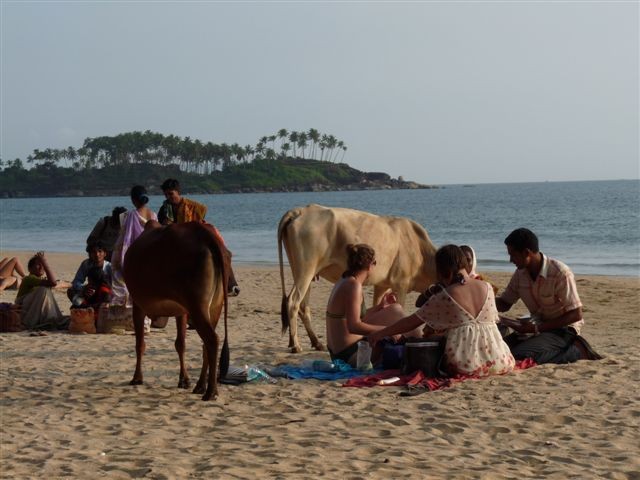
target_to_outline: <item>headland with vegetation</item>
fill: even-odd
[[[128,194],[131,184],[146,185],[151,194],[160,193],[159,185],[167,178],[176,178],[184,185],[186,193],[232,193],[387,189],[411,189],[431,187],[391,176],[383,172],[363,172],[343,163],[347,148],[344,142],[331,135],[322,134],[316,129],[299,132],[280,129],[276,134],[260,138],[256,145],[219,144],[147,131],[138,131],[86,139],[81,147],[35,149],[26,159],[26,164],[19,158],[0,162],[0,195],[6,197],[100,196]]]

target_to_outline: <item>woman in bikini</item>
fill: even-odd
[[[332,360],[339,359],[355,367],[358,340],[392,324],[404,316],[403,308],[396,302],[395,294],[389,292],[384,295],[379,304],[367,310],[364,303],[363,286],[373,268],[376,268],[375,252],[368,244],[349,244],[347,248],[347,270],[343,273],[342,277],[334,286],[329,298],[326,310],[326,327],[327,343]]]
[[[415,313],[404,318],[387,328],[369,334],[369,341],[373,344],[386,336],[400,334],[424,325],[424,336],[429,336],[437,332],[446,334],[445,363],[450,374],[484,375],[508,373],[514,368],[515,362],[511,352],[499,333],[497,326],[499,319],[493,290],[488,282],[471,278],[466,268],[468,264],[463,251],[455,245],[445,245],[436,252],[435,260],[438,279],[442,287],[431,296]]]
[[[15,256],[11,258],[3,258],[0,262],[0,291],[4,290],[11,287],[17,289],[19,288],[23,277],[25,277],[26,273],[24,268],[20,262]]]

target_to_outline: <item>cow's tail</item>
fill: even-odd
[[[230,255],[224,255],[227,250],[221,237],[214,231],[210,230],[209,240],[210,238],[209,247],[212,255],[214,271],[217,263],[221,270],[223,297],[224,325],[224,340],[220,355],[219,366],[219,372],[218,381],[226,377],[229,369],[230,359],[230,353],[228,341],[228,282],[231,269],[231,260]],[[206,225],[206,228],[215,228],[212,226]]]
[[[277,238],[278,246],[278,253],[280,273],[282,293],[281,310],[281,317],[282,333],[284,334],[290,326],[290,320],[288,310],[288,299],[286,293],[284,274],[283,257],[283,242],[286,235],[286,230],[290,223],[301,214],[300,209],[293,209],[286,212],[281,219],[278,228]]]

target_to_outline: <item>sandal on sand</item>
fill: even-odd
[[[581,355],[580,359],[595,360],[601,360],[603,357],[596,352],[584,338],[579,335],[577,335],[574,341],[574,346],[580,351]]]
[[[399,396],[406,397],[415,396],[429,392],[430,390],[427,386],[421,385],[409,385],[411,386],[407,386],[407,390],[400,392]]]
[[[34,331],[32,332],[28,335],[33,337],[37,336],[48,336],[48,334],[46,332],[42,331]]]

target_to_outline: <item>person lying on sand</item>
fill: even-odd
[[[5,257],[0,262],[0,291],[7,289],[12,287],[18,289],[20,286],[22,279],[26,274],[24,268],[17,257],[9,258]]]
[[[493,289],[488,282],[471,278],[467,270],[467,260],[463,251],[457,245],[446,245],[437,250],[435,257],[437,275],[440,287],[435,287],[426,301],[416,312],[399,320],[390,326],[369,335],[369,342],[373,345],[385,337],[405,333],[424,325],[423,336],[428,337],[435,334],[447,336],[443,364],[450,375],[462,374],[483,376],[493,374],[504,374],[513,370],[515,362],[497,327],[498,315],[495,305]]]
[[[517,331],[506,339],[516,359],[533,358],[538,364],[551,363],[569,363],[581,359],[597,359],[601,358],[579,334],[584,323],[582,315],[582,304],[579,297],[573,273],[564,263],[548,257],[539,251],[538,237],[531,231],[525,228],[518,228],[509,234],[504,241],[511,261],[517,268],[504,292],[495,300],[499,312],[508,311],[517,300],[521,299],[531,314],[531,320],[523,322],[505,319],[501,322]],[[524,338],[522,334],[533,334]]]

